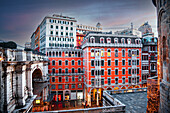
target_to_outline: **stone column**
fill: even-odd
[[[20,65],[18,64],[15,69],[17,78],[16,83],[17,81],[17,91],[18,101],[17,99],[18,103],[19,106],[24,106],[25,105],[24,92],[24,83],[25,85],[24,81],[25,77],[24,78],[25,74],[24,76],[25,73],[23,71],[23,65]]]
[[[26,74],[28,83],[27,82],[28,92],[28,96],[31,97],[33,96],[33,92],[32,83],[32,79],[31,66],[28,66],[26,70]]]

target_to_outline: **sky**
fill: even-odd
[[[129,28],[132,21],[134,28],[138,29],[144,22],[148,21],[152,28],[156,37],[157,35],[157,18],[156,9],[153,4],[151,0],[0,0],[0,39],[6,41],[14,41],[19,44],[24,46],[25,42],[29,41],[32,34],[36,29],[45,16],[50,16],[54,14],[61,14],[65,16],[75,17],[77,21],[77,24],[82,24],[86,25],[95,26],[99,22],[101,23],[104,30],[113,31],[122,30],[122,28]]]

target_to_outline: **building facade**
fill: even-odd
[[[40,43],[40,27],[38,26],[35,32],[35,51],[36,49],[39,53]]]
[[[55,14],[52,16],[46,16],[43,20],[40,25],[40,52],[46,53],[48,47],[49,48],[61,48],[66,47],[64,48],[70,47],[72,48],[76,46],[76,22],[75,18],[59,15],[55,15]]]
[[[158,79],[160,79],[160,106],[159,108],[160,112],[169,113],[170,111],[170,97],[169,99],[170,91],[170,56],[170,35],[169,37],[170,31],[170,1],[168,0],[152,0],[157,10],[158,30]]]
[[[82,46],[83,52],[83,60],[84,78],[85,94],[85,98],[89,105],[93,105],[94,103],[98,105],[99,105],[102,100],[102,94],[103,90],[115,90],[133,88],[139,88],[142,86],[141,77],[141,61],[142,47],[141,38],[140,38],[136,36],[114,35],[110,33],[106,33],[98,32],[96,33],[88,33],[84,39],[83,42]]]
[[[48,67],[51,87],[52,94],[54,95],[54,100],[57,101],[70,100],[83,99],[84,97],[84,83],[83,64],[83,58],[82,54],[83,54],[81,49],[66,48],[56,49],[49,49],[51,48],[47,49],[47,55],[49,58],[50,62]]]
[[[148,22],[145,22],[145,23],[141,25],[138,29],[138,30],[142,32],[142,35],[144,35],[148,33],[152,33],[153,34],[152,30],[151,25],[150,26]]]
[[[36,96],[33,90],[34,90],[34,83],[39,83],[37,82],[46,83],[48,82],[47,75],[48,71],[48,67],[47,57],[43,54],[38,54],[31,51],[27,49],[27,50],[16,49],[16,44],[10,41],[10,45],[13,45],[14,48],[11,47],[11,49],[5,47],[10,47],[8,46],[4,46],[0,48],[1,59],[0,63],[1,65],[0,70],[1,68],[0,83],[1,86],[0,91],[1,92],[0,99],[1,102],[0,107],[0,112],[4,113],[5,112],[10,112],[8,113],[15,112],[28,112],[32,106],[33,102],[36,98]],[[2,45],[5,45],[9,43],[6,43]],[[45,100],[46,98],[47,100],[47,94],[46,96]]]
[[[157,39],[155,36],[154,38],[152,32],[150,35],[149,33],[144,35],[143,34],[142,42],[143,46],[142,51],[142,83],[143,87],[147,87],[147,78],[150,77],[157,76]]]

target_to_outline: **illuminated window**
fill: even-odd
[[[101,49],[101,57],[104,57],[104,51],[105,50]]]
[[[91,57],[94,57],[94,50],[92,48],[91,53]]]
[[[78,88],[82,88],[82,84],[80,82],[78,85]]]
[[[111,55],[111,50],[109,48],[107,51],[107,56],[110,57]]]
[[[82,81],[82,77],[80,75],[78,78],[78,81]]]

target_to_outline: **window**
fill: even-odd
[[[129,83],[131,83],[131,77],[129,77],[128,80]]]
[[[108,62],[108,66],[111,66],[111,60],[110,59],[106,62]]]
[[[69,89],[69,84],[65,84],[65,89]]]
[[[115,62],[115,66],[118,66],[118,60],[116,58]]]
[[[52,82],[55,82],[55,77],[52,77]]]
[[[129,58],[128,63],[129,67],[131,64],[131,60]]]
[[[137,56],[139,56],[139,50],[137,50]]]
[[[111,55],[111,50],[109,48],[107,51],[107,56],[110,57]]]
[[[81,73],[81,68],[78,68],[78,73]]]
[[[125,57],[125,50],[123,48],[122,53],[122,57]]]
[[[62,31],[63,30],[63,26],[61,26]]]
[[[137,74],[139,74],[139,68],[137,68]]]
[[[131,50],[128,50],[128,57],[131,57]]]
[[[101,60],[101,66],[104,66],[104,60]]]
[[[58,77],[58,82],[62,82],[62,77]]]
[[[91,66],[94,66],[94,60],[91,60]]]
[[[118,75],[118,69],[115,69],[115,75]]]
[[[110,44],[111,43],[111,39],[109,38],[107,38],[107,43]]]
[[[72,82],[75,82],[75,76],[72,76]]]
[[[72,73],[75,73],[75,69],[73,67],[72,69]]]
[[[71,27],[70,30],[73,30],[73,27]]]
[[[66,60],[65,63],[65,65],[68,65],[68,60]]]
[[[78,85],[78,88],[82,88],[82,84],[80,82]]]
[[[55,60],[53,60],[52,63],[53,66],[55,66]]]
[[[100,43],[104,43],[104,38],[100,38]]]
[[[137,83],[139,83],[139,77],[137,77]]]
[[[91,79],[91,85],[94,86],[94,79]]]
[[[56,26],[56,29],[58,29],[58,26]]]
[[[151,56],[151,60],[154,60],[154,56],[152,54]]]
[[[123,59],[122,62],[122,66],[125,66],[125,59]]]
[[[51,25],[51,28],[53,28],[53,25]]]
[[[68,68],[66,68],[65,71],[65,73],[68,73]]]
[[[115,84],[118,84],[118,78],[115,78]]]
[[[111,69],[108,69],[108,75],[111,75]]]
[[[142,55],[142,60],[148,60],[148,55]]]
[[[137,59],[137,65],[139,65],[139,59]]]
[[[122,74],[125,75],[125,69],[122,69]]]
[[[62,64],[62,61],[60,59],[59,61],[59,66],[63,65]]]
[[[104,57],[104,51],[105,50],[101,49],[101,57]]]
[[[127,40],[128,44],[131,44],[131,39],[129,37]]]
[[[72,65],[75,65],[75,63],[73,59],[72,61]]]
[[[122,84],[125,84],[125,77],[122,77]]]
[[[73,25],[73,22],[69,23],[72,25]]]
[[[108,78],[108,85],[111,85],[111,78]]]
[[[51,31],[50,33],[52,36],[53,32],[53,31]]]
[[[102,77],[101,81],[101,85],[104,85],[104,79]]]
[[[82,79],[80,75],[78,78],[78,81],[82,81]]]
[[[95,41],[94,37],[91,37],[90,40],[91,43],[95,43]]]
[[[72,84],[72,89],[76,88],[75,87],[75,84]]]
[[[81,61],[79,59],[78,61],[78,65],[81,65]]]
[[[125,39],[123,37],[121,40],[122,42],[120,43],[125,44]]]
[[[101,69],[101,75],[104,75],[104,69]]]
[[[118,39],[116,37],[114,40],[115,45],[116,44],[118,43]]]
[[[92,48],[91,53],[91,57],[94,57],[94,50]]]
[[[136,60],[132,60],[132,65],[136,65]]]
[[[55,89],[55,85],[51,85],[51,89]]]
[[[52,71],[53,75],[55,73],[55,69],[53,67]]]
[[[116,48],[115,53],[115,57],[118,57],[118,50]]]
[[[91,76],[94,76],[94,70],[91,70]]]
[[[131,68],[128,69],[128,74],[131,74]]]
[[[68,76],[65,77],[65,82],[68,82],[69,80]]]

